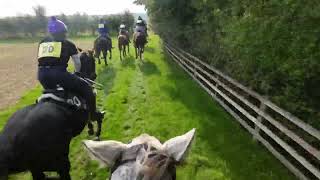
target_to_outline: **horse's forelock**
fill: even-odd
[[[173,164],[174,160],[168,156],[164,151],[157,149],[152,149],[154,148],[152,145],[148,145],[147,149],[145,152],[144,158],[140,162],[140,173],[144,174],[145,177],[152,177],[152,179],[157,180],[163,179],[163,177],[167,177],[171,176],[170,171],[167,171],[169,167]]]
[[[163,149],[162,148],[162,145],[158,139],[154,137],[147,134],[143,134],[139,136],[132,140],[132,141],[129,145],[129,146],[133,146],[141,144],[145,144],[150,145],[159,150]]]

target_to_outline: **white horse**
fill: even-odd
[[[116,141],[102,141],[100,142],[88,140],[84,140],[84,145],[93,159],[100,161],[104,165],[111,167],[111,180],[176,180],[176,165],[179,165],[184,160],[188,150],[189,149],[195,134],[195,129],[193,129],[186,134],[171,139],[162,144],[155,137],[144,134],[132,140],[131,144],[126,144]]]

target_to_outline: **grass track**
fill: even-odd
[[[172,63],[161,49],[160,41],[157,36],[152,36],[146,50],[144,62],[136,61],[132,56],[120,62],[118,53],[115,49],[114,57],[106,69],[102,64],[98,68],[99,73],[98,80],[106,88],[98,93],[98,104],[107,111],[106,118],[104,122],[102,139],[120,140],[126,142],[143,133],[148,133],[164,141],[175,136],[180,135],[194,127],[197,128],[196,139],[185,165],[178,169],[178,180],[187,180],[240,179],[246,180],[267,179],[273,180],[284,179],[296,179],[275,158],[262,147],[253,141],[250,135],[219,106],[194,82],[176,64]],[[89,160],[81,145],[81,140],[88,138],[85,130],[82,135],[72,140],[70,157],[72,165],[72,177],[76,180],[84,179],[105,180],[108,176],[107,169],[98,169],[98,164]],[[9,116],[15,109],[33,102],[40,92],[40,88],[38,87],[26,94],[16,106],[0,113],[0,128]],[[31,179],[29,174],[20,174],[10,179]],[[92,44],[92,40],[88,39],[77,43],[82,43],[85,48]],[[133,54],[133,48],[130,53]]]

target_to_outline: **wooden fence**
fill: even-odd
[[[164,47],[173,60],[179,64],[190,76],[228,112],[246,129],[252,134],[254,139],[260,142],[295,175],[300,179],[320,179],[320,132],[316,129],[284,110],[280,108],[265,98],[253,91],[245,87],[236,81],[225,75],[218,70],[207,64],[190,54],[177,47],[164,43]]]

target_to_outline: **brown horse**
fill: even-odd
[[[134,41],[133,45],[134,44],[135,51],[136,55],[136,59],[140,58],[141,61],[142,59],[142,55],[144,51],[145,45],[147,42],[146,36],[145,33],[141,32],[137,31],[139,32],[135,32],[133,36]]]
[[[128,32],[120,32],[118,38],[118,46],[120,54],[120,60],[122,60],[122,56],[125,57],[126,57],[127,53],[126,52],[126,48],[128,48],[128,55],[130,50],[130,47],[129,46],[130,40]]]
[[[110,56],[109,58],[111,61],[112,55],[112,43],[111,39],[105,37],[99,36],[94,42],[94,50],[95,58],[98,58],[98,63],[101,64],[100,57],[102,51],[104,61],[106,66],[108,65],[107,60],[107,55],[108,51],[110,52]]]

